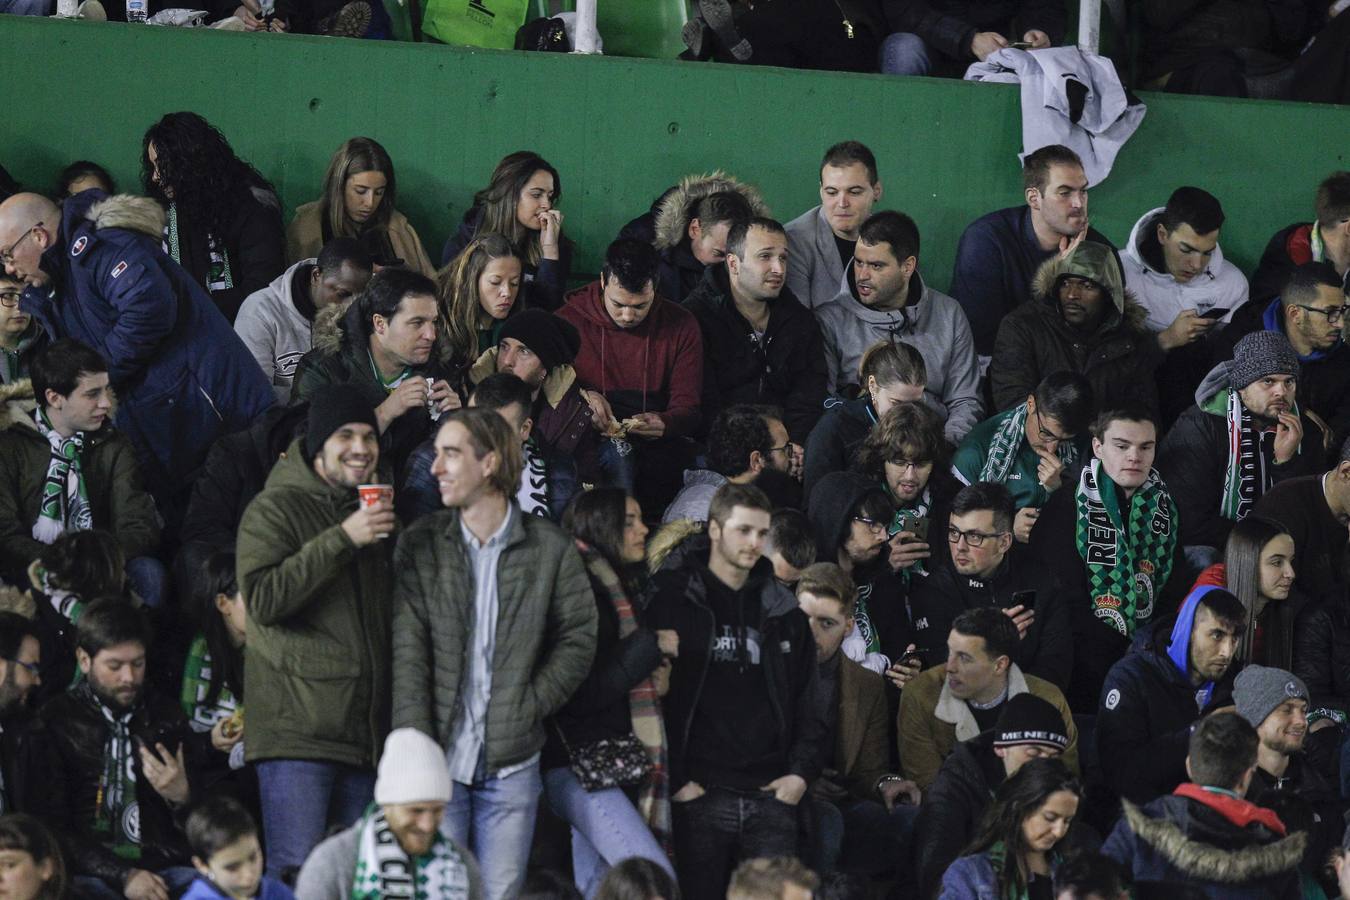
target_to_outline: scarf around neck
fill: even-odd
[[[141,831],[134,763],[134,749],[130,728],[135,710],[117,713],[110,709],[97,697],[89,681],[81,681],[71,689],[80,700],[100,713],[108,727],[102,755],[102,766],[93,816],[92,831],[106,840],[116,855],[124,859],[136,860],[140,858]]]
[[[1156,595],[1170,575],[1178,532],[1170,498],[1156,470],[1151,470],[1147,479],[1128,501],[1123,516],[1118,488],[1101,466],[1101,461],[1094,458],[1083,470],[1075,492],[1076,514],[1075,536],[1077,549],[1087,568],[1093,615],[1126,637],[1132,637],[1137,624],[1151,617]]]
[[[984,466],[981,470],[979,481],[1005,483],[1012,471],[1026,437],[1026,425],[1029,414],[1025,402],[1007,413],[992,435]],[[1071,471],[1078,457],[1078,448],[1074,441],[1061,441],[1055,451],[1066,472]]]
[[[1256,503],[1274,481],[1270,466],[1274,465],[1273,449],[1275,430],[1258,427],[1251,413],[1242,402],[1238,390],[1230,388],[1217,394],[1205,404],[1205,412],[1224,415],[1227,427],[1228,451],[1223,490],[1220,503],[1220,515],[1232,521],[1240,521],[1248,515]],[[1296,403],[1292,414],[1299,415]]]
[[[211,293],[230,289],[234,287],[229,257],[227,251],[214,234],[208,232],[206,236],[209,264],[203,286]],[[177,204],[170,203],[167,211],[165,250],[174,261],[182,265]]]
[[[896,502],[897,509],[888,528],[888,535],[892,537],[900,533],[906,516],[928,517],[932,508],[931,493],[931,474],[930,479],[926,484],[920,496],[906,505],[895,499],[888,483],[883,478],[883,486],[892,500]],[[905,584],[909,583],[913,575],[926,576],[925,560],[919,560],[913,566],[900,570],[899,576]],[[930,520],[929,544],[931,544],[933,537]],[[879,640],[876,647],[872,652],[879,652]]]
[[[351,900],[467,900],[470,895],[469,869],[462,853],[438,827],[428,853],[411,859],[404,851],[389,826],[383,810],[372,803],[359,823],[357,858]]]
[[[32,412],[36,429],[50,444],[50,456],[42,490],[38,515],[32,527],[32,538],[48,545],[68,531],[79,531],[93,529],[92,516],[82,470],[82,454],[85,443],[85,433],[79,432],[68,438],[64,438],[52,428],[43,409],[39,407]]]

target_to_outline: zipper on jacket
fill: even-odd
[[[201,394],[206,400],[219,421],[224,422],[224,418],[223,418],[210,395],[206,392],[204,388],[198,385],[198,389]]]

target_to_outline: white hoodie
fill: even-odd
[[[300,261],[289,267],[270,284],[248,296],[242,304],[234,325],[236,331],[271,383],[279,402],[285,405],[290,399],[292,383],[300,358],[312,348],[312,325],[294,305],[291,288],[295,272],[299,267],[316,265],[317,259],[311,258]]]
[[[1220,321],[1228,323],[1234,311],[1248,300],[1248,282],[1239,269],[1224,258],[1221,248],[1217,244],[1206,269],[1186,283],[1179,282],[1167,272],[1157,270],[1146,262],[1139,248],[1141,241],[1155,234],[1157,221],[1165,209],[1161,207],[1149,211],[1136,222],[1121,256],[1127,288],[1147,311],[1146,327],[1155,332],[1166,330],[1183,310],[1193,310],[1201,314],[1213,308],[1229,309]]]

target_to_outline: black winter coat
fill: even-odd
[[[957,743],[951,754],[944,760],[936,778],[924,795],[914,830],[914,859],[920,898],[930,898],[936,895],[945,871],[964,851],[974,837],[977,828],[1004,777],[1003,761],[994,754],[992,744],[994,735],[991,730],[965,742]]]
[[[962,69],[977,60],[970,47],[976,32],[993,31],[1000,33],[1010,41],[1020,41],[1027,31],[1035,29],[1047,33],[1052,46],[1060,44],[1066,28],[1065,5],[1051,0],[883,0],[883,8],[890,31],[915,33],[950,62],[961,64]]]
[[[804,462],[803,492],[808,501],[816,483],[827,474],[850,469],[860,448],[878,419],[869,398],[865,396],[850,400],[830,398],[825,401],[824,412],[806,439]]]
[[[1309,605],[1300,612],[1294,629],[1293,672],[1304,681],[1311,695],[1310,708],[1324,707],[1350,713],[1350,607],[1340,598],[1331,598]]]
[[[207,285],[211,262],[206,229],[192,221],[180,210],[178,219],[179,261],[197,283],[207,290],[212,300],[232,324],[245,298],[268,285],[286,269],[284,228],[279,201],[271,191],[261,188],[252,188],[242,194],[228,222],[216,238],[225,247],[233,287],[213,291]]]

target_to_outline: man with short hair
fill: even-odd
[[[798,859],[788,856],[784,857],[747,859],[736,868],[725,895],[728,900],[812,900],[815,891],[820,885],[819,878]]]
[[[244,299],[234,323],[234,329],[268,378],[280,404],[289,401],[296,370],[302,357],[313,348],[312,329],[318,314],[332,307],[331,316],[339,315],[364,288],[372,273],[372,262],[368,252],[356,238],[336,237],[323,246],[317,258],[305,259],[290,266],[270,284]]]
[[[1318,187],[1315,198],[1315,221],[1292,224],[1280,230],[1268,242],[1251,282],[1251,300],[1263,303],[1281,294],[1285,289],[1290,274],[1295,267],[1310,262],[1329,262],[1343,281],[1350,277],[1350,171],[1337,171],[1328,176]]]
[[[296,894],[310,900],[349,900],[353,897],[441,896],[480,900],[484,895],[477,861],[447,830],[443,817],[453,793],[444,752],[433,739],[414,728],[399,728],[390,733],[384,745],[374,789],[375,805],[358,822],[317,846],[305,862],[296,884]]]
[[[655,248],[659,255],[656,283],[657,293],[671,302],[682,304],[701,282],[707,267],[720,265],[725,257],[728,232],[735,224],[765,213],[762,202],[751,189],[737,184],[733,187],[720,182],[716,172],[712,177],[692,176],[682,180],[680,185],[662,201],[655,219]]]
[[[1350,522],[1350,438],[1346,438],[1333,468],[1320,475],[1289,478],[1271,487],[1256,504],[1253,514],[1279,523],[1293,538],[1298,557],[1297,577],[1300,589],[1311,597],[1338,599],[1345,596],[1347,551],[1346,527]]]
[[[397,548],[393,656],[393,727],[412,727],[434,738],[444,750],[455,786],[446,815],[448,833],[480,861],[487,899],[516,897],[525,877],[541,784],[540,761],[546,719],[563,706],[590,671],[596,643],[597,611],[585,570],[570,536],[542,517],[524,514],[513,501],[520,483],[521,440],[497,411],[470,408],[451,412],[437,431],[433,469],[445,509],[420,519],[401,537]]]
[[[882,186],[875,157],[870,149],[858,141],[847,140],[832,145],[825,153],[820,166],[820,204],[787,223],[788,255],[787,289],[807,308],[812,309],[829,302],[839,294],[846,270],[850,267],[862,224],[869,218],[873,205],[882,197]]]
[[[1086,230],[1086,239],[1110,247],[1108,239],[1088,225],[1088,182],[1079,156],[1063,145],[1049,145],[1027,155],[1023,161],[1023,180],[1026,205],[989,212],[966,227],[958,243],[950,290],[970,322],[976,352],[985,364],[992,355],[1000,322],[1010,311],[1032,299],[1032,280],[1043,262],[1065,249]]]
[[[822,330],[827,363],[827,389],[842,392],[857,380],[860,362],[868,348],[881,339],[902,339],[923,354],[927,376],[925,399],[947,417],[945,432],[949,441],[958,444],[980,419],[979,374],[969,323],[953,299],[930,288],[918,272],[919,230],[911,218],[900,212],[886,211],[872,214],[861,226],[851,271],[834,300],[815,310]]]
[[[1021,639],[1015,658],[1025,673],[1037,676],[1063,690],[1067,689],[1073,660],[1073,644],[1068,609],[1063,605],[1054,575],[1013,540],[1013,507],[1011,497],[1002,485],[979,481],[960,490],[952,501],[945,535],[951,554],[935,557],[926,566],[926,575],[912,580],[907,603],[913,627],[913,639],[920,648],[932,648],[951,630],[953,620],[962,612],[979,606],[1001,610],[1015,622]],[[935,648],[921,650],[925,667],[942,663],[946,655]],[[939,522],[936,537],[943,531]]]
[[[1077,770],[1077,731],[1064,696],[1052,683],[1024,673],[1014,661],[1020,638],[1014,622],[1000,611],[989,607],[975,607],[957,615],[947,639],[947,657],[945,665],[931,667],[912,680],[902,692],[898,720],[900,757],[905,775],[925,789],[932,785],[943,762],[959,742],[967,741],[995,725],[1008,699],[1029,692],[1051,703],[1061,714],[1068,739],[1064,752],[1066,765]]]
[[[155,556],[160,540],[160,522],[152,497],[144,491],[132,443],[111,424],[113,397],[107,365],[93,349],[73,339],[62,339],[43,349],[33,361],[32,392],[38,405],[30,415],[11,419],[0,433],[0,573],[8,584],[28,584],[28,568],[44,549],[64,533],[98,528],[113,534],[122,550],[132,586],[149,606],[164,606],[167,572]]]
[[[1248,616],[1240,601],[1223,589],[1206,586],[1193,589],[1174,619],[1163,620],[1137,632],[1132,651],[1112,667],[1103,684],[1096,724],[1097,750],[1107,782],[1121,797],[1140,804],[1168,792],[1185,779],[1186,743],[1197,719],[1231,704],[1235,662]]]
[[[669,692],[663,702],[668,740],[676,863],[683,893],[691,897],[720,897],[738,859],[797,854],[797,806],[811,781],[819,774],[828,742],[827,714],[819,700],[817,652],[808,621],[791,594],[772,577],[772,565],[761,556],[770,521],[769,502],[762,492],[750,485],[726,484],[719,488],[712,501],[706,539],[690,547],[680,562],[654,573],[648,588],[648,628],[677,630],[681,652],[674,660]]]
[[[1124,805],[1125,814],[1102,846],[1102,852],[1127,868],[1134,880],[1195,886],[1214,900],[1239,900],[1302,896],[1297,869],[1306,849],[1306,836],[1290,834],[1275,812],[1243,799],[1252,783],[1258,759],[1258,734],[1250,724],[1229,710],[1202,719],[1191,732],[1178,736],[1186,750],[1185,763],[1186,781],[1173,792],[1141,806],[1127,800]]]
[[[725,262],[706,267],[701,283],[686,297],[685,306],[699,321],[704,347],[703,414],[709,418],[734,403],[774,405],[782,409],[790,437],[802,444],[819,418],[825,394],[825,362],[819,327],[815,318],[784,285],[789,262],[788,239],[781,225],[773,219],[759,217],[734,224],[728,233]]]
[[[381,461],[376,412],[366,393],[352,384],[322,386],[311,396],[306,432],[291,444],[243,515],[237,545],[238,582],[249,614],[249,652],[244,659],[249,711],[247,759],[255,764],[259,778],[268,870],[273,877],[302,862],[332,824],[350,825],[370,801],[374,772],[388,720],[392,573],[386,540],[396,527],[392,503],[384,497],[368,504],[358,500],[358,485],[390,482]]]
[[[24,788],[41,790],[26,774],[21,757],[21,742],[27,739],[25,731],[30,694],[41,684],[41,638],[32,621],[16,612],[4,611],[0,613],[0,814],[10,813],[24,807]]]
[[[766,540],[764,554],[773,564],[775,578],[786,587],[794,589],[803,571],[815,562],[817,550],[815,538],[810,522],[805,514],[798,509],[776,508],[771,517],[770,530]]]
[[[1113,860],[1097,852],[1081,851],[1067,858],[1053,873],[1054,900],[1130,900],[1131,896],[1127,881],[1119,865]]]
[[[792,449],[784,423],[778,416],[750,406],[736,405],[723,410],[713,422],[708,441],[707,468],[686,470],[683,487],[662,515],[662,524],[682,519],[698,522],[707,522],[708,507],[715,492],[721,485],[729,482],[743,484],[753,483],[766,469],[786,474],[790,467]]]

